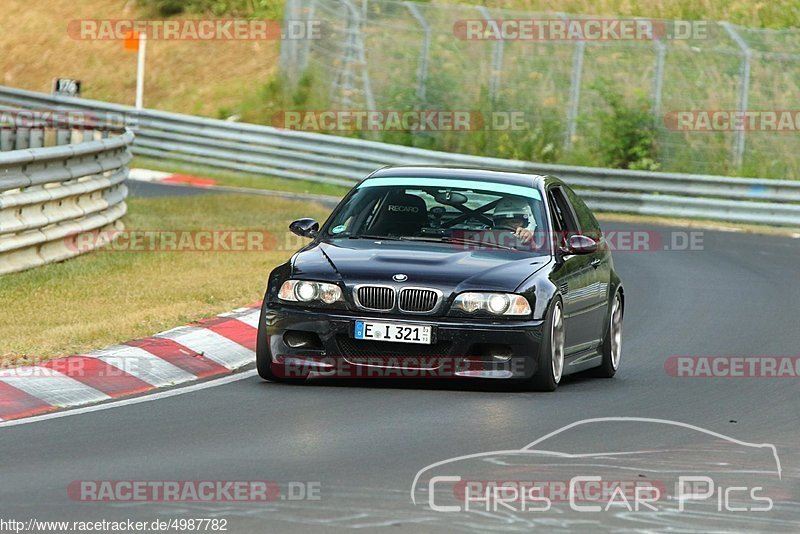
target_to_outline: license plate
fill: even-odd
[[[427,344],[431,344],[431,338],[432,326],[416,325],[388,322],[356,321],[354,335],[355,339],[388,341],[406,343]]]

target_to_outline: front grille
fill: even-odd
[[[417,288],[409,288],[401,290],[399,297],[399,310],[407,312],[429,312],[435,309],[438,301],[438,294],[434,290]]]
[[[394,288],[382,286],[363,286],[356,289],[356,295],[357,303],[362,307],[366,309],[388,311],[394,309],[395,294]]]
[[[451,347],[451,342],[445,341],[429,345],[400,343],[370,340],[357,340],[346,335],[340,333],[336,338],[337,347],[342,356],[353,363],[373,363],[378,360],[383,360],[387,361],[392,358],[414,357],[419,358],[439,358],[446,357]]]

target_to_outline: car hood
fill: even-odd
[[[525,252],[490,249],[466,250],[463,246],[436,243],[357,240],[340,242],[318,242],[298,252],[293,259],[293,277],[321,280],[342,281],[347,285],[366,283],[392,284],[392,277],[396,274],[405,274],[408,278],[402,284],[428,286],[455,291],[474,289],[505,291],[513,291],[527,278],[550,261],[547,255],[536,256]]]

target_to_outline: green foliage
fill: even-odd
[[[645,96],[639,95],[629,98],[612,88],[606,80],[600,80],[591,86],[598,94],[606,107],[596,110],[593,117],[599,124],[599,136],[597,140],[597,148],[602,165],[615,168],[642,170],[657,170],[659,166],[657,162],[656,131],[649,101]]]
[[[185,13],[219,16],[259,17],[280,20],[282,16],[284,2],[280,0],[138,0],[139,4],[150,9],[161,16],[167,17]]]

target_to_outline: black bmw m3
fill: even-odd
[[[504,379],[534,390],[553,391],[566,374],[589,370],[600,377],[613,377],[620,364],[624,292],[596,218],[575,192],[556,177],[465,168],[401,166],[383,168],[366,177],[349,192],[322,226],[312,219],[300,219],[290,224],[291,231],[312,241],[271,272],[262,308],[257,341],[257,368],[261,377],[270,381],[299,382],[310,376],[387,377],[430,377]]]

